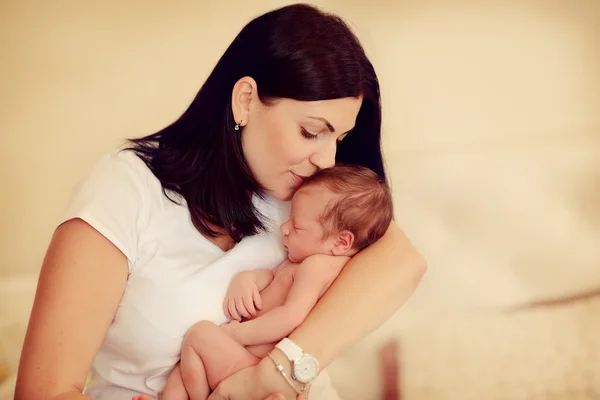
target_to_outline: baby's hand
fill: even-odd
[[[230,285],[226,294],[223,306],[224,312],[227,318],[232,318],[241,322],[241,317],[250,318],[257,315],[257,310],[262,309],[262,300],[256,282],[254,275],[250,271],[242,272],[235,276]]]

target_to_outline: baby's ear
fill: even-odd
[[[343,230],[338,234],[334,244],[333,251],[332,249],[333,254],[337,256],[341,256],[348,255],[352,249],[355,241],[355,237],[353,233],[347,230]]]

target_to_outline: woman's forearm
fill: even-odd
[[[303,322],[289,337],[307,352],[313,354],[319,361],[323,369],[348,347],[373,331],[382,324],[412,295],[419,283],[426,269],[426,263],[399,228],[393,222],[384,237],[354,257],[346,266],[334,283]]]

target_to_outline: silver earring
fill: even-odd
[[[233,128],[237,131],[241,130],[240,129],[240,125],[242,124],[242,122],[241,120],[239,124],[236,123],[235,127]]]

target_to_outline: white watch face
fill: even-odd
[[[319,365],[317,360],[313,357],[304,353],[299,359],[294,362],[293,374],[295,379],[302,383],[307,384],[311,382],[318,376],[319,372]]]

